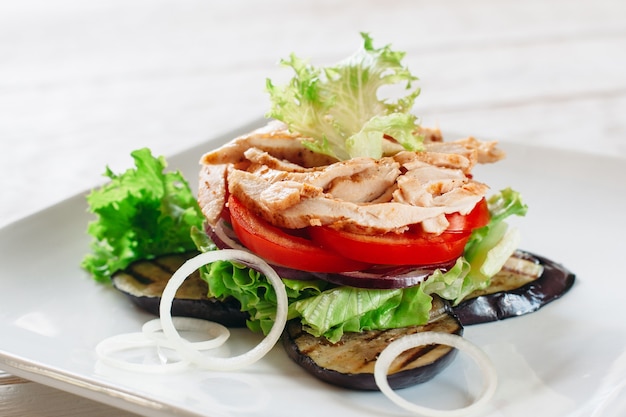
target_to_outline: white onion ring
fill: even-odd
[[[147,339],[144,333],[136,332],[134,333],[125,333],[112,336],[100,341],[96,346],[95,351],[100,360],[104,363],[125,370],[136,372],[161,373],[176,372],[186,369],[189,365],[189,361],[183,359],[179,361],[173,362],[149,364],[147,363],[136,363],[116,358],[112,354],[125,350],[150,347],[159,348],[159,344],[155,340]]]
[[[269,265],[260,258],[248,252],[231,249],[226,249],[202,253],[186,261],[171,277],[162,294],[159,311],[163,332],[167,338],[175,347],[179,354],[198,366],[205,369],[225,371],[240,369],[255,362],[268,353],[280,338],[287,321],[287,297],[283,282]],[[275,321],[268,335],[256,346],[247,352],[230,358],[211,357],[203,355],[189,342],[180,336],[173,323],[171,313],[171,308],[175,294],[186,278],[202,266],[220,260],[238,261],[252,268],[256,269],[265,275],[275,290],[277,299],[277,309]]]
[[[399,406],[416,414],[429,417],[459,417],[474,413],[486,405],[494,395],[497,384],[497,374],[494,366],[486,354],[478,347],[460,336],[446,333],[434,332],[422,332],[402,337],[389,344],[381,353],[376,361],[374,375],[376,383],[383,394]],[[448,410],[435,409],[417,405],[403,398],[394,392],[389,385],[387,375],[390,365],[397,356],[408,349],[429,344],[441,344],[454,347],[464,352],[476,361],[484,377],[484,387],[482,392],[476,400],[468,406],[456,409]]]
[[[224,326],[218,323],[197,318],[187,317],[173,317],[173,324],[179,330],[207,333],[214,338],[199,342],[190,342],[195,349],[202,350],[206,350],[216,348],[222,345],[230,337],[230,331]],[[162,330],[162,324],[158,317],[143,324],[142,331],[146,337],[153,340],[161,346],[173,347],[166,337],[158,336],[160,330]]]

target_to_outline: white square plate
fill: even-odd
[[[78,266],[88,249],[89,239],[85,231],[89,220],[84,193],[0,229],[0,368],[29,379],[140,414],[149,415],[232,416],[309,416],[330,415],[355,416],[406,415],[380,393],[347,391],[317,381],[292,363],[279,345],[263,360],[242,372],[215,373],[193,370],[171,375],[135,374],[107,367],[97,361],[94,348],[101,339],[120,333],[137,331],[150,316],[136,309],[125,297],[108,286],[96,283]],[[475,169],[475,178],[491,185],[494,190],[509,186],[521,192],[530,209],[527,216],[512,222],[522,230],[522,248],[564,264],[578,279],[569,293],[533,314],[498,322],[466,327],[465,337],[484,349],[491,357],[499,374],[499,387],[484,416],[622,416],[626,414],[626,322],[622,313],[626,295],[624,267],[626,220],[626,160],[503,143],[508,156],[503,162]],[[446,408],[468,405],[480,380],[474,380],[471,362],[461,356],[432,382],[401,391],[403,396],[426,406]],[[194,186],[200,155],[252,127],[248,126],[168,159],[169,169],[180,169]],[[235,332],[235,343],[246,347],[258,339],[245,330]]]

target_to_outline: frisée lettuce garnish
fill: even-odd
[[[293,54],[281,63],[294,71],[295,75],[286,86],[277,86],[267,79],[267,87],[271,100],[271,110],[267,115],[283,122],[291,129],[310,139],[304,140],[304,145],[315,152],[329,155],[341,160],[357,157],[380,158],[383,154],[385,137],[391,137],[405,149],[414,151],[422,149],[421,138],[414,134],[416,129],[416,117],[410,113],[415,99],[421,91],[411,84],[417,79],[401,62],[405,53],[392,50],[389,46],[374,48],[372,39],[367,33],[362,33],[363,47],[350,57],[333,66],[315,67]],[[381,86],[401,86],[407,91],[406,95],[395,99],[381,99]]]

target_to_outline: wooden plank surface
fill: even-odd
[[[36,417],[40,416],[51,417],[81,417],[85,416],[94,417],[131,417],[136,415],[88,399],[77,396],[52,388],[16,377],[11,376],[5,377],[0,377],[0,415],[4,417]]]

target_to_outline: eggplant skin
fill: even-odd
[[[463,327],[452,311],[447,306],[442,314],[438,314],[426,325],[387,330],[367,331],[360,333],[347,333],[334,345],[322,337],[316,337],[304,331],[298,319],[289,321],[282,337],[282,343],[286,352],[291,359],[309,373],[320,380],[333,385],[349,389],[370,391],[379,390],[374,378],[374,364],[380,353],[394,340],[406,335],[423,331],[436,331],[462,335]],[[430,380],[448,366],[456,357],[456,349],[443,345],[427,345],[416,347],[403,352],[391,365],[388,377],[389,385],[394,389],[410,387]]]
[[[168,281],[177,269],[188,259],[197,254],[192,253],[166,255],[150,260],[137,261],[129,266],[126,270],[116,273],[112,279],[113,286],[128,297],[139,308],[153,315],[159,315],[159,307],[162,293]],[[206,282],[201,279],[196,270],[180,287],[172,304],[172,315],[199,318],[216,322],[228,327],[245,327],[248,314],[241,311],[241,307],[238,301],[234,299],[229,299],[222,301],[206,296],[208,289]]]
[[[468,298],[454,307],[454,311],[464,326],[502,320],[527,314],[534,312],[568,292],[575,282],[576,275],[563,266],[547,258],[524,251],[518,251],[513,255],[541,265],[543,269],[540,276],[524,285],[519,287],[497,292],[484,294]]]
[[[219,323],[227,327],[245,327],[248,315],[241,312],[238,303],[233,300],[228,300],[232,302],[223,302],[213,299],[194,300],[192,299],[174,299],[172,306],[172,316],[177,316],[198,318]],[[135,296],[126,294],[134,304],[143,310],[158,317],[159,313],[160,297]]]

